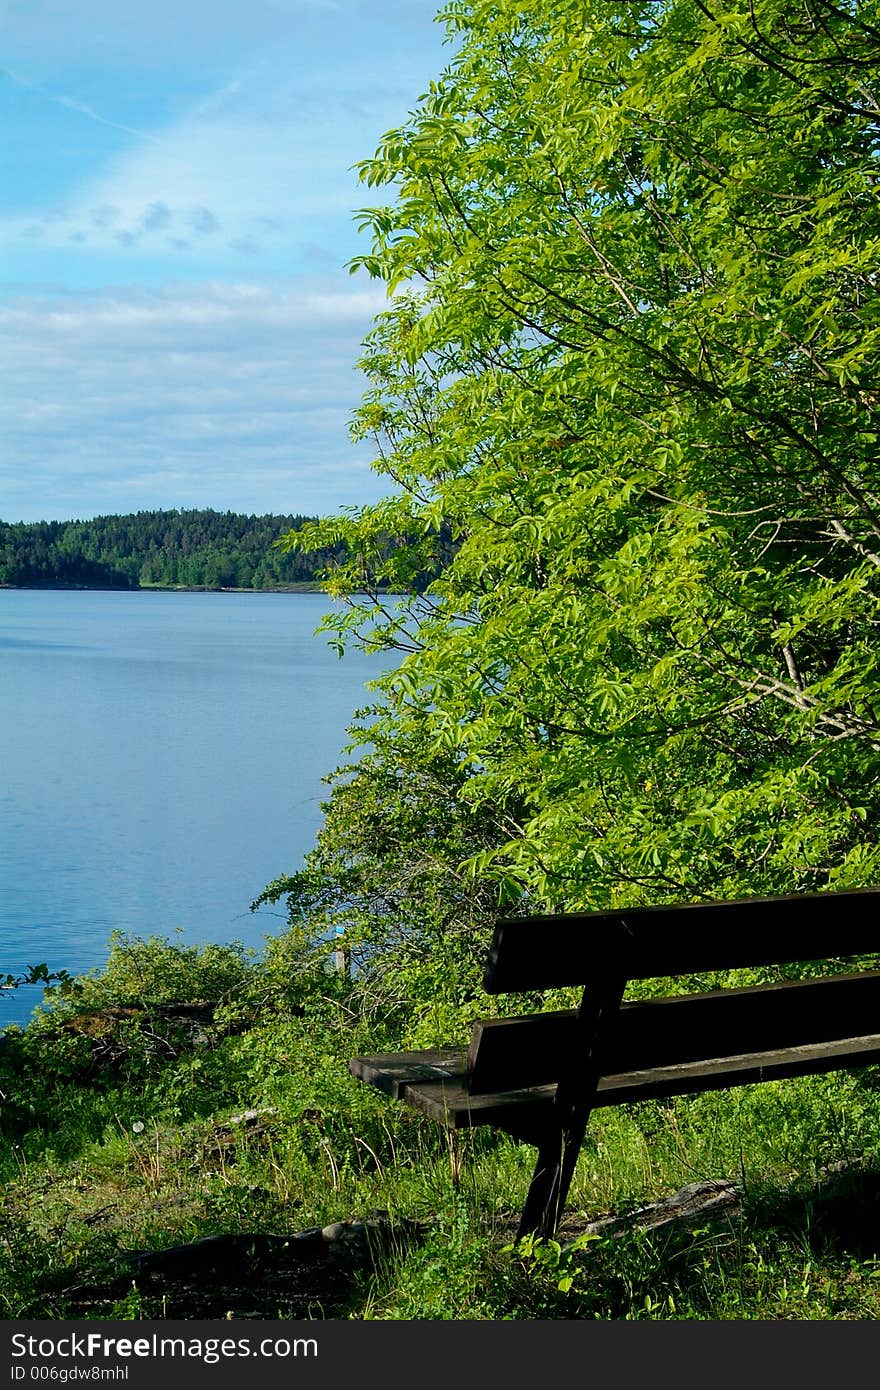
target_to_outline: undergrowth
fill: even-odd
[[[335,1304],[310,1295],[307,1311],[281,1294],[263,1316],[330,1316],[363,1319],[875,1319],[880,1307],[880,1091],[875,1070],[817,1077],[598,1112],[591,1121],[559,1240],[515,1242],[516,1217],[530,1176],[531,1151],[487,1129],[458,1136],[453,1147],[439,1128],[348,1076],[347,1058],[378,1049],[374,1029],[358,1019],[348,983],[319,970],[297,978],[234,947],[187,948],[163,939],[144,943],[117,938],[106,970],[54,991],[27,1030],[8,1029],[0,1056],[0,1176],[0,1314],[4,1319],[160,1316],[165,1292],[132,1276],[132,1256],[222,1234],[282,1235],[381,1212],[385,1220],[417,1226],[422,1238],[391,1243],[358,1269]],[[738,1185],[737,1203],[715,1218],[641,1229],[637,1210],[689,1185],[721,1180]],[[596,1233],[587,1224],[611,1213],[630,1219]]]

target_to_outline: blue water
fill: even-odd
[[[0,974],[41,962],[78,973],[103,963],[112,930],[179,937],[188,944],[237,939],[255,947],[284,926],[283,904],[251,914],[249,904],[271,879],[299,868],[320,823],[324,776],[340,762],[352,713],[369,699],[365,686],[389,661],[352,652],[341,661],[313,631],[331,602],[323,595],[0,591]],[[31,988],[0,998],[0,1026],[25,1021],[41,992]]]

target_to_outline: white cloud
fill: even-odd
[[[0,446],[0,516],[10,520],[83,515],[140,507],[210,505],[250,511],[325,511],[378,496],[386,488],[368,469],[369,453],[351,446],[345,424],[362,390],[354,368],[360,340],[384,302],[382,293],[335,270],[358,247],[351,210],[369,199],[351,169],[406,112],[438,65],[439,41],[431,0],[161,0],[30,0],[1,11],[4,54],[22,90],[5,93],[22,118],[0,228],[5,298],[0,297],[0,365],[5,411]],[[12,285],[43,286],[42,293],[14,293]],[[61,23],[65,9],[76,9],[76,24]]]
[[[247,283],[201,287],[174,286],[157,293],[119,291],[76,296],[19,298],[0,307],[0,362],[8,420],[0,455],[0,491],[3,520],[59,518],[149,507],[200,505],[248,511],[327,511],[376,496],[383,490],[368,468],[368,455],[350,444],[346,423],[362,389],[353,367],[360,339],[385,301],[381,291],[340,280],[269,286]]]
[[[46,88],[41,84],[7,68],[1,68],[0,74],[16,85],[37,94],[49,103],[59,106],[97,123],[130,135],[146,140],[153,139],[149,133],[111,119],[98,112],[92,105],[58,92]]]
[[[352,164],[370,152],[380,132],[401,115],[398,103],[380,93],[354,92],[360,115],[340,119],[340,99],[325,82],[295,83],[264,68],[251,68],[148,141],[136,141],[103,164],[49,215],[32,210],[0,218],[0,244],[12,247],[39,234],[44,251],[70,250],[73,238],[83,254],[130,260],[133,249],[156,260],[178,256],[189,233],[199,233],[197,255],[216,274],[243,256],[266,256],[278,271],[294,244],[335,240],[337,265],[347,257],[354,236],[352,211],[363,199]]]

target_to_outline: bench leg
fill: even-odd
[[[554,1236],[565,1204],[586,1130],[600,1076],[600,1069],[596,1062],[597,1043],[607,1022],[617,1014],[627,983],[626,976],[621,973],[610,976],[599,988],[586,987],[577,1016],[577,1028],[583,1043],[581,1065],[575,1066],[572,1060],[559,1079],[554,1100],[553,1119],[538,1140],[538,1156],[531,1184],[522,1213],[518,1238],[535,1233],[548,1240]]]
[[[547,1238],[555,1232],[558,1207],[557,1195],[562,1153],[562,1135],[555,1131],[539,1144],[537,1158],[529,1190],[524,1204],[517,1236],[517,1241],[532,1233]]]
[[[536,1163],[531,1183],[522,1212],[517,1240],[534,1233],[548,1240],[555,1235],[568,1195],[589,1116],[589,1112],[564,1130],[555,1128],[540,1141]]]

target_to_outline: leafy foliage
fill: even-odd
[[[63,970],[54,972],[50,972],[46,963],[41,963],[30,967],[24,972],[18,975],[8,973],[0,976],[0,999],[4,992],[12,991],[22,986],[41,984],[48,985],[69,983],[71,978],[68,972]]]
[[[486,1005],[479,985],[491,923],[499,905],[498,885],[474,878],[462,864],[497,841],[504,830],[491,806],[469,809],[464,796],[468,772],[452,753],[434,750],[419,730],[409,727],[399,734],[362,722],[360,734],[371,739],[370,751],[357,763],[339,769],[327,779],[332,788],[315,845],[300,872],[276,879],[253,905],[286,899],[289,933],[270,944],[268,966],[277,973],[283,961],[291,979],[325,971],[329,953],[344,951],[352,978],[346,1002],[352,1013],[370,1021],[372,1048],[381,1034],[393,1046],[403,1037],[413,1045],[445,1041],[462,1030],[477,997]]]
[[[213,1046],[237,1023],[239,1009],[252,1005],[258,971],[252,955],[241,944],[188,946],[159,937],[144,940],[114,932],[108,959],[103,968],[80,977],[40,975],[49,987],[28,1028],[21,1035],[9,1034],[25,1068],[84,1081],[97,1088],[145,1078],[158,1063]]]
[[[333,591],[351,601],[326,621],[337,637],[401,650],[401,666],[385,679],[380,728],[399,739],[414,731],[464,769],[459,801],[471,812],[491,809],[505,832],[470,855],[471,868],[556,909],[868,884],[880,878],[877,598],[880,591],[880,471],[877,459],[878,106],[874,83],[880,47],[876,0],[730,3],[455,0],[445,12],[456,55],[413,114],[360,169],[367,187],[391,187],[395,201],[362,212],[373,245],[356,263],[388,284],[391,303],[375,324],[361,364],[370,382],[354,430],[377,443],[377,467],[395,486],[385,502],[310,526],[288,539],[295,547],[344,546],[349,560],[328,573]],[[396,607],[356,597],[365,582],[404,590],[414,569],[429,568],[447,531],[454,551],[426,594]]]

